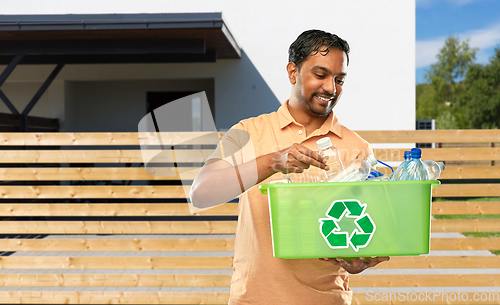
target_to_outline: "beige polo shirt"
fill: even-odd
[[[273,257],[268,200],[267,196],[261,193],[257,185],[239,196],[238,222],[235,239],[234,266],[229,304],[260,304],[264,305],[295,304],[350,304],[353,294],[348,285],[348,273],[342,268],[318,259],[282,259]],[[356,158],[365,159],[372,151],[371,146],[354,132],[341,125],[332,112],[322,126],[311,134],[306,136],[305,128],[294,120],[288,111],[288,100],[275,112],[244,120],[232,127],[232,131],[236,129],[245,131],[250,137],[252,146],[251,153],[244,156],[238,155],[237,162],[246,162],[250,158],[257,157],[286,148],[295,143],[300,143],[309,148],[317,151],[316,141],[325,136],[330,137],[334,146],[338,148],[344,164]],[[232,143],[221,148],[220,145],[210,158],[226,158],[230,152],[246,144],[230,130],[223,139],[223,143]],[[277,172],[260,184],[284,178],[283,174]]]

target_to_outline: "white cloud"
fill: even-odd
[[[473,30],[457,34],[460,40],[463,41],[469,38],[469,46],[481,49],[477,54],[477,58],[478,62],[486,62],[488,56],[483,53],[484,49],[489,49],[500,44],[500,23],[499,23],[484,29]],[[448,36],[443,36],[432,39],[416,41],[416,68],[420,68],[428,66],[436,61],[436,56],[444,44],[444,42]],[[473,0],[461,0],[464,1],[475,1]]]

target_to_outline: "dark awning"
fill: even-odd
[[[149,63],[172,62],[211,62],[221,59],[241,58],[241,50],[223,20],[221,13],[170,13],[168,14],[110,14],[88,15],[0,15],[0,64],[10,64],[13,55],[24,55],[19,64],[72,64],[95,63]]]

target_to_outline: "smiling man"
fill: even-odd
[[[235,237],[234,266],[229,304],[288,304],[350,304],[353,295],[348,285],[348,273],[358,273],[389,258],[354,259],[348,262],[340,258],[302,259],[281,259],[273,257],[268,201],[267,196],[260,193],[258,185],[281,179],[288,174],[314,170],[319,171],[326,168],[325,160],[317,152],[316,141],[327,136],[339,150],[344,164],[354,159],[364,159],[372,153],[371,146],[354,132],[341,125],[332,110],[340,98],[347,73],[349,45],[336,35],[317,30],[310,30],[301,34],[289,48],[289,62],[286,68],[292,88],[291,96],[277,111],[241,121],[229,130],[195,179],[191,189],[191,203],[198,208],[205,208],[217,205],[239,196],[238,223]]]

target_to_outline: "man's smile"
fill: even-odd
[[[314,95],[315,97],[319,99],[321,105],[328,106],[328,104],[329,104],[336,99],[336,95],[330,96],[332,97],[327,97],[318,95]]]

